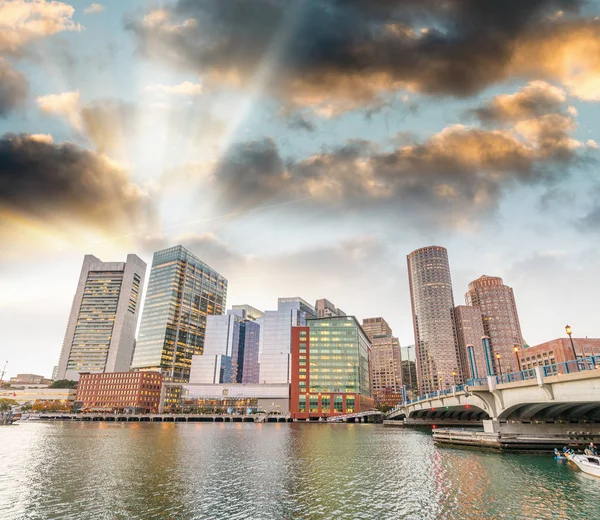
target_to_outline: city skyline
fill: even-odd
[[[384,316],[403,346],[414,343],[405,256],[426,244],[442,244],[450,252],[454,295],[464,295],[470,282],[484,275],[501,277],[515,292],[523,338],[531,346],[563,335],[567,322],[577,337],[600,337],[594,289],[599,286],[600,179],[596,167],[600,139],[599,68],[593,58],[600,50],[599,1],[553,0],[534,2],[443,2],[443,10],[434,2],[341,0],[275,2],[259,0],[230,1],[241,9],[224,9],[222,0],[195,2],[170,0],[150,5],[147,1],[85,0],[44,1],[4,0],[0,5],[0,234],[3,247],[0,256],[0,360],[8,361],[7,376],[29,372],[49,375],[59,356],[82,258],[86,253],[109,261],[134,253],[150,266],[153,252],[181,244],[229,280],[228,301],[272,310],[279,296],[300,294],[311,303],[324,296],[360,318]],[[36,327],[29,327],[34,308]]]

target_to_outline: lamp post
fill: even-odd
[[[453,384],[456,388],[456,378],[457,372],[455,371],[452,372],[453,378]]]
[[[518,371],[521,372],[521,367],[519,355],[519,346],[515,344],[514,348],[513,348],[517,364]]]
[[[500,353],[496,353],[497,366],[498,366],[499,374],[502,378],[503,373],[502,375],[501,361],[500,363],[501,356]]]
[[[566,324],[565,328],[566,332],[569,337],[572,349],[573,357],[574,360],[577,361],[577,355],[575,350],[574,343],[572,337],[572,330],[570,326]]]

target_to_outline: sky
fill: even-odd
[[[567,322],[577,337],[600,337],[600,176],[598,172],[600,129],[600,4],[592,0],[159,0],[47,1],[1,0],[0,5],[0,365],[8,361],[7,376],[33,372],[49,376],[58,360],[84,253],[108,261],[122,261],[133,252],[150,264],[154,251],[181,243],[229,280],[227,306],[246,303],[262,309],[276,309],[277,297],[300,296],[309,301],[325,297],[358,319],[383,315],[404,346],[414,342],[405,255],[428,244],[448,248],[456,304],[463,304],[468,283],[482,275],[501,276],[514,290],[524,338],[530,346],[562,336]]]

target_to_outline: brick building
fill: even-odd
[[[161,374],[157,372],[118,372],[114,373],[81,373],[77,390],[76,399],[83,409],[88,409],[94,411],[116,411],[121,412],[131,410],[141,413],[157,413],[159,408],[162,380]]]
[[[574,360],[573,349],[569,338],[559,338],[531,347],[523,349],[518,352],[522,370],[530,369],[536,366],[544,366]],[[573,338],[573,344],[577,358],[595,356],[600,356],[600,338]]]

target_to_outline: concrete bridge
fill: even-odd
[[[384,414],[383,412],[374,410],[366,411],[342,415],[328,417],[325,421],[329,422],[380,422],[383,420]]]
[[[540,367],[515,373],[469,380],[466,384],[422,396],[394,409],[386,416],[387,420],[402,420],[406,425],[433,424],[438,426],[451,425],[484,425],[484,432],[495,433],[525,434],[542,431],[559,435],[570,435],[574,431],[589,434],[600,434],[600,355],[573,361]]]

